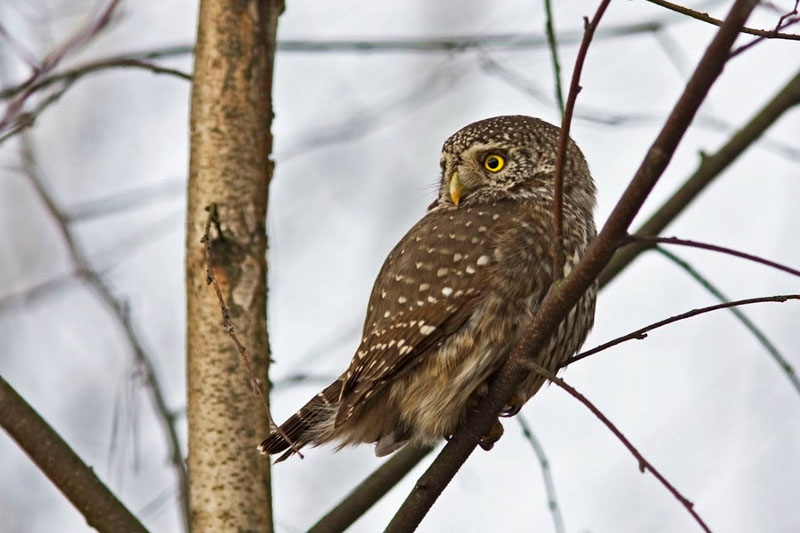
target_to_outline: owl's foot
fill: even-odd
[[[513,395],[509,401],[500,412],[499,416],[504,417],[510,417],[514,416],[519,413],[526,400],[525,396],[521,393],[518,392]]]
[[[502,436],[505,430],[499,420],[496,420],[493,425],[487,433],[481,437],[479,444],[484,450],[488,451],[492,449],[494,445]]]

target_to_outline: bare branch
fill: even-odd
[[[531,367],[570,394],[583,404],[616,436],[638,461],[639,469],[643,473],[649,470],[687,510],[704,531],[711,533],[709,528],[694,509],[694,504],[684,496],[669,482],[663,476],[633,445],[611,421],[591,402],[574,388],[551,372],[535,362],[531,361]]]
[[[749,122],[733,135],[728,142],[713,155],[702,157],[699,167],[684,183],[635,233],[638,237],[658,235],[662,231],[711,183],[775,122],[787,110],[800,103],[800,70],[771,101],[758,112]],[[618,251],[599,277],[601,287],[610,282],[618,273],[638,256],[648,246],[644,244],[631,244]]]
[[[657,244],[671,244],[702,249],[726,254],[745,259],[783,271],[796,276],[800,277],[800,271],[773,261],[751,254],[730,248],[712,244],[692,240],[682,239],[675,237],[661,237],[649,236],[629,235],[624,239],[624,243],[644,243],[654,247]]]
[[[800,393],[800,379],[794,369],[788,361],[780,352],[777,348],[766,336],[738,307],[730,307],[729,310],[756,338],[780,367],[798,393]],[[730,302],[729,298],[725,295],[707,279],[703,276],[687,262],[668,251],[657,246],[655,250],[675,264],[679,266],[722,302]]]
[[[433,450],[433,448],[408,445],[397,452],[346,496],[341,502],[309,529],[309,533],[331,533],[344,531],[356,521],[402,479],[414,467]]]
[[[707,23],[717,26],[721,26],[724,21],[712,17],[707,14],[664,0],[645,0],[647,1],[670,10]],[[739,32],[773,39],[800,40],[800,34],[778,33],[773,30],[767,30],[744,27]]]
[[[783,15],[779,20],[778,24],[774,30],[772,30],[772,36],[776,35],[779,31],[800,22],[800,17],[786,18],[797,13],[797,4],[795,4],[795,9],[791,12]],[[749,42],[733,50],[730,55],[731,58],[737,56],[761,42],[767,39],[767,36],[760,36],[753,39]]]
[[[21,84],[16,98],[8,104],[5,114],[0,120],[0,132],[6,129],[16,129],[10,127],[23,107],[27,98],[36,90],[34,86],[41,78],[53,71],[63,58],[72,53],[83,46],[99,34],[111,21],[115,11],[121,0],[110,0],[104,9],[86,25],[78,30],[75,34],[57,47],[43,58],[38,64],[34,66],[31,74],[27,80]]]
[[[565,533],[565,528],[562,515],[559,508],[549,462],[543,447],[531,429],[524,416],[520,413],[515,416],[522,429],[524,437],[528,440],[534,450],[541,467],[546,492],[548,500],[548,504],[553,520],[556,533]]]
[[[722,71],[732,45],[757,2],[753,0],[737,0],[719,30],[706,50],[673,110],[623,195],[610,215],[603,229],[580,262],[567,277],[551,289],[511,355],[494,376],[488,393],[463,427],[459,429],[418,482],[387,528],[388,533],[414,530],[440,494],[492,424],[530,369],[528,362],[538,353],[570,310],[593,283],[616,249],[616,244],[626,233],[629,225],[660,177],[711,86]]]
[[[630,340],[641,340],[647,337],[648,332],[661,327],[686,319],[721,309],[727,309],[733,307],[760,303],[773,302],[783,303],[789,300],[796,300],[800,299],[800,294],[775,295],[774,296],[745,299],[727,302],[719,304],[696,309],[659,321],[617,338],[591,349],[583,352],[572,357],[561,366],[566,366],[604,350]]]
[[[581,89],[580,84],[580,77],[587,53],[594,33],[611,0],[602,0],[590,22],[585,18],[585,32],[576,59],[565,109],[563,114],[555,165],[553,219],[553,236],[551,253],[554,279],[560,279],[564,270],[563,265],[562,235],[563,217],[563,175],[571,122],[577,96]]]
[[[66,246],[76,275],[90,287],[99,301],[103,303],[109,311],[123,334],[138,366],[142,368],[156,415],[164,429],[171,460],[180,484],[181,490],[182,516],[188,528],[188,479],[175,424],[173,412],[168,407],[162,386],[155,370],[152,355],[148,353],[133,326],[127,313],[97,272],[93,270],[84,251],[75,238],[69,225],[67,217],[46,188],[37,168],[32,142],[27,136],[22,136],[23,166],[25,174],[37,195],[53,220]]]
[[[50,480],[72,503],[84,517],[90,526],[100,531],[143,532],[147,530],[131,512],[126,508],[95,474],[90,466],[86,465],[53,428],[0,376],[0,424]]]

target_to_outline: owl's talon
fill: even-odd
[[[491,450],[496,442],[501,438],[505,430],[499,420],[496,420],[493,425],[487,433],[481,437],[479,443],[480,447],[486,451]]]
[[[498,416],[505,417],[512,417],[519,413],[526,400],[524,396],[520,393],[515,393],[504,407]]]

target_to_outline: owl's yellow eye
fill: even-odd
[[[505,161],[503,157],[497,154],[490,154],[485,158],[484,163],[484,167],[488,170],[492,172],[498,172],[504,167]]]

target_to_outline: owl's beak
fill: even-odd
[[[450,195],[454,205],[458,206],[462,193],[463,189],[463,185],[461,181],[457,172],[454,172],[451,177],[449,188]]]

